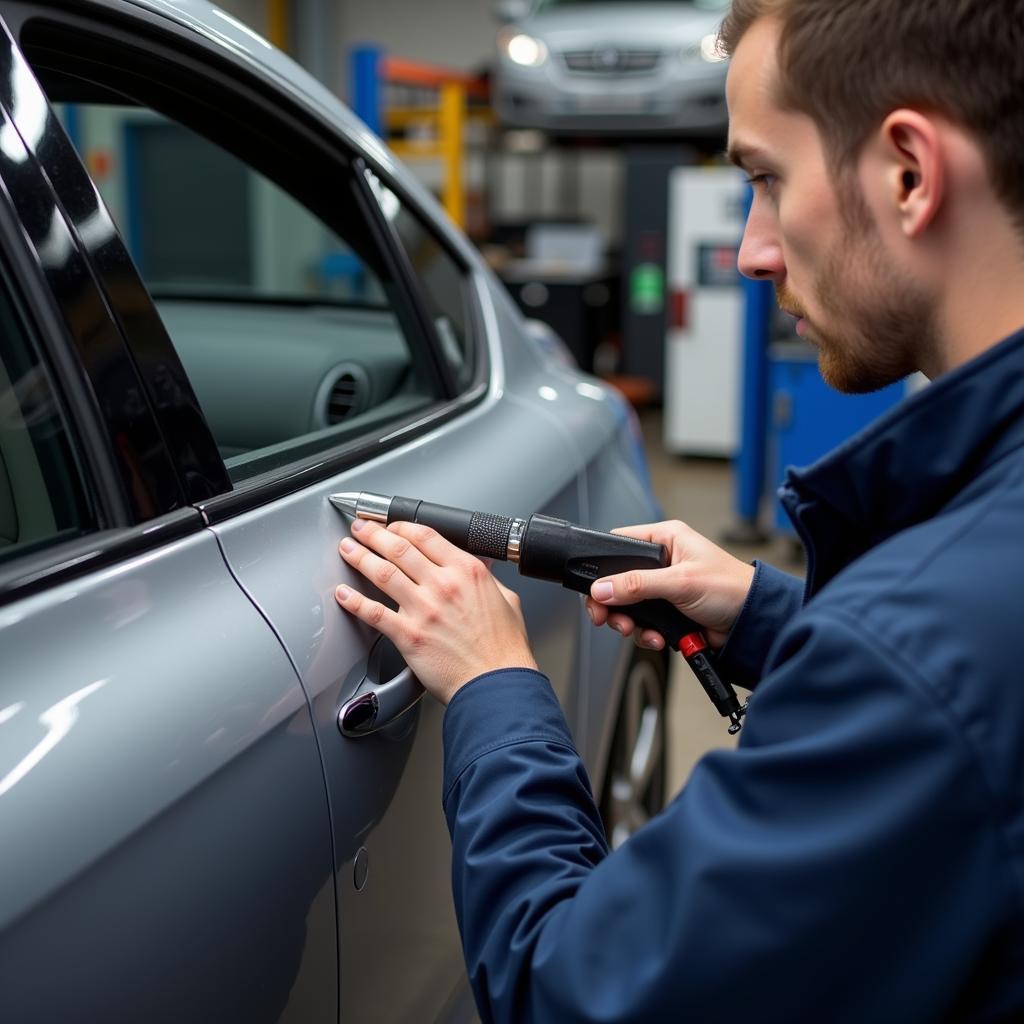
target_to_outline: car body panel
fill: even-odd
[[[299,1007],[334,1005],[337,999],[331,843],[323,774],[307,704],[294,671],[260,616],[232,581],[211,532],[204,530],[186,540],[0,609],[3,661],[0,689],[3,745],[0,763],[1,861],[5,883],[0,892],[0,989],[8,1020],[303,1020]],[[155,1012],[153,964],[161,964],[159,1012]]]
[[[403,494],[456,505],[579,518],[579,496],[575,482],[558,494],[547,491],[549,479],[576,480],[576,457],[544,418],[505,398],[492,398],[455,422],[373,462],[214,528],[237,579],[274,626],[300,673],[312,705],[328,780],[336,840],[343,1016],[409,1021],[434,1019],[465,981],[449,888],[450,845],[441,807],[443,709],[433,701],[420,702],[381,732],[353,739],[339,734],[338,712],[362,679],[351,674],[376,637],[337,607],[332,593],[340,581],[365,590],[366,584],[342,563],[336,549],[349,524],[327,501],[332,492],[358,490]],[[521,579],[506,565],[498,574],[523,595],[528,627],[538,659],[574,718],[577,670],[569,637],[579,635],[579,597],[546,584]],[[358,892],[353,881],[354,861],[361,848],[368,867],[366,885]],[[442,460],[445,465],[468,467],[439,487],[437,469]],[[494,452],[491,436],[513,437],[519,442]],[[537,473],[537,452],[544,452],[545,473]],[[400,963],[401,983],[387,983]]]

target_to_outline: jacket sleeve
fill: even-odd
[[[713,1022],[824,1020],[841,1022],[934,1020],[955,1000],[1000,908],[1014,904],[994,826],[996,808],[968,746],[944,709],[896,653],[864,642],[859,624],[836,616],[804,617],[787,632],[773,668],[761,684],[737,750],[712,752],[698,764],[685,788],[668,808],[615,852],[608,854],[588,782],[555,697],[543,675],[523,670],[482,676],[457,694],[445,715],[445,809],[453,841],[454,893],[467,967],[484,1022],[687,1021]]]
[[[753,690],[761,678],[770,652],[785,628],[801,609],[803,602],[804,582],[765,563],[754,561],[755,574],[743,608],[718,656],[719,670],[729,682]]]

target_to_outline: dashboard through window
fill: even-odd
[[[338,211],[331,224],[255,167],[202,134],[145,106],[99,102],[55,103],[55,108],[116,222],[176,348],[233,481],[240,481],[314,452],[368,434],[437,400],[437,389],[409,338],[397,305],[402,299],[352,200],[351,182],[341,175],[332,182],[320,172],[324,203]]]

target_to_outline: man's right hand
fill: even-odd
[[[667,522],[615,529],[614,533],[664,545],[669,551],[670,565],[662,569],[637,570],[596,580],[586,601],[588,613],[596,626],[607,624],[626,636],[632,636],[639,646],[657,649],[664,648],[664,637],[652,630],[637,630],[631,618],[614,610],[616,605],[632,604],[647,599],[666,599],[686,615],[704,627],[711,645],[721,647],[743,607],[754,576],[754,566],[739,560],[681,522]]]

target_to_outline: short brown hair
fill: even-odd
[[[783,104],[808,114],[819,128],[833,171],[847,170],[871,132],[889,112],[904,105],[945,115],[973,135],[984,154],[995,193],[1007,207],[1016,226],[1024,231],[1024,0],[734,0],[720,31],[719,44],[723,52],[731,55],[752,23],[763,17],[778,17],[781,27],[779,55]]]

